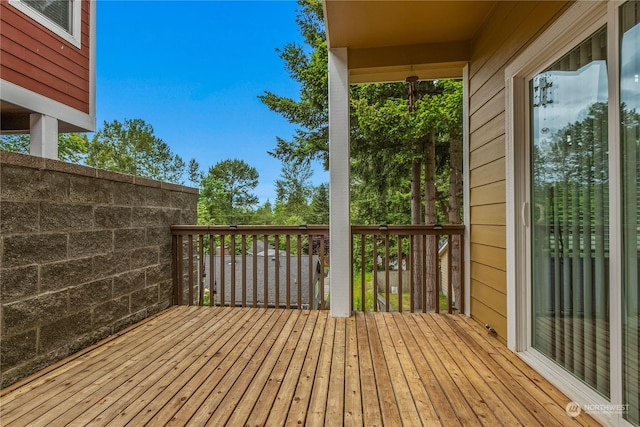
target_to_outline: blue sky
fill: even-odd
[[[266,90],[296,98],[299,87],[288,75],[275,49],[291,42],[302,42],[295,22],[297,3],[293,1],[105,1],[97,2],[97,125],[99,130],[105,121],[140,118],[152,125],[156,134],[186,161],[195,157],[204,171],[223,159],[238,158],[257,168],[261,181],[255,192],[263,203],[267,198],[274,202],[274,182],[280,175],[281,163],[266,153],[276,146],[276,135],[288,139],[295,129],[281,116],[268,110],[257,97]],[[316,164],[313,180],[314,184],[328,181],[328,175]]]

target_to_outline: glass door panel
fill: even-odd
[[[532,226],[531,230],[532,310],[532,346],[603,395],[609,396],[609,269],[608,142],[607,117],[608,100],[606,54],[606,28],[602,28],[530,81],[531,188]]]
[[[620,27],[621,31],[620,50],[620,88],[622,191],[623,269],[624,278],[623,289],[623,328],[622,332],[623,350],[623,400],[627,406],[626,418],[635,424],[640,424],[639,349],[639,299],[638,284],[640,280],[639,267],[640,239],[640,86],[640,1],[631,1],[623,5],[620,10]]]

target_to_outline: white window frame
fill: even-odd
[[[621,267],[620,178],[616,172],[620,170],[619,81],[619,41],[618,8],[624,1],[599,2],[593,1],[579,1],[572,6],[505,68],[506,100],[507,227],[507,263],[510,267],[507,272],[507,345],[570,398],[584,405],[621,404],[623,399],[622,392],[622,350],[621,333],[622,329],[621,306],[622,284]],[[610,399],[604,398],[544,355],[532,347],[531,326],[531,286],[530,218],[529,105],[528,80],[535,74],[540,72],[604,25],[607,25],[607,54],[609,93],[609,127],[610,213]],[[632,426],[618,413],[596,413],[592,415],[611,425]]]
[[[71,27],[70,32],[60,26],[44,15],[31,7],[21,0],[9,0],[9,4],[16,8],[29,17],[54,33],[79,49],[81,48],[81,24],[82,0],[71,0],[72,8]]]

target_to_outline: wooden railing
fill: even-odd
[[[463,264],[464,258],[464,225],[382,225],[378,226],[352,226],[352,243],[354,255],[353,294],[353,306],[355,310],[372,311],[432,311],[463,312],[464,308]]]
[[[324,225],[278,226],[180,226],[172,226],[174,302],[179,305],[239,306],[314,309],[326,309],[329,303],[328,273],[330,266],[329,227]],[[379,226],[352,226],[352,306],[354,310],[462,312],[464,299],[463,286],[463,240],[464,226],[425,226],[383,225]]]
[[[209,305],[324,309],[326,300],[325,281],[327,274],[326,263],[328,252],[328,226],[318,225],[284,226],[172,226],[174,298],[177,305]]]

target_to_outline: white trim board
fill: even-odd
[[[72,0],[72,14],[71,31],[69,32],[38,11],[26,4],[20,0],[9,0],[8,3],[38,23],[74,46],[79,49],[81,48],[81,26],[82,0]]]
[[[471,264],[470,247],[471,243],[470,230],[471,223],[470,206],[470,177],[469,160],[470,156],[469,119],[469,65],[467,64],[463,69],[463,134],[463,216],[464,214],[463,223],[465,224],[464,239],[464,293],[464,313],[467,317],[471,315],[471,311],[470,307],[471,303]]]
[[[94,114],[88,114],[15,84],[4,80],[0,80],[0,91],[3,100],[33,112],[42,114],[56,118],[62,122],[67,123],[78,128],[78,131],[94,132],[96,128],[96,118]],[[91,110],[95,110],[95,106],[90,107]]]

